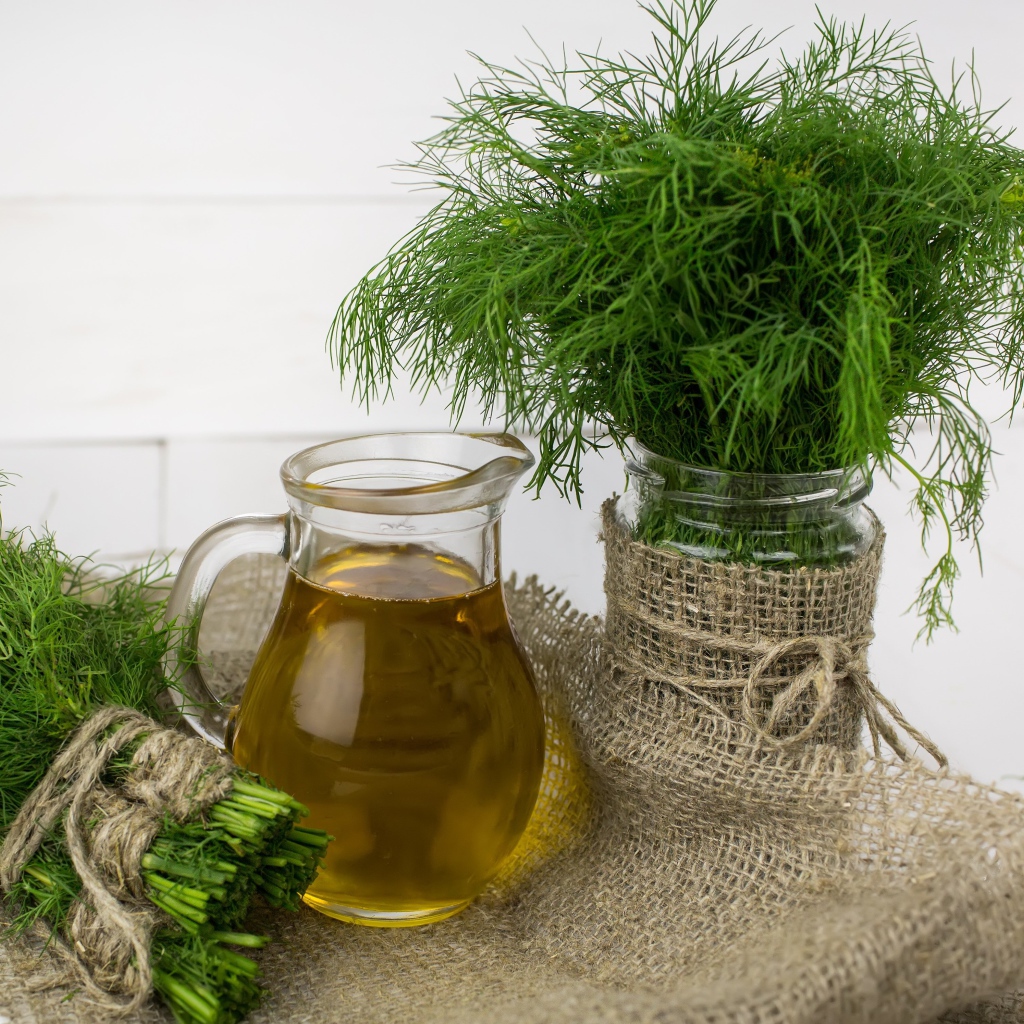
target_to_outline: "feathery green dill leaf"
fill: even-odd
[[[801,56],[769,62],[764,37],[747,33],[726,42],[706,38],[715,0],[660,0],[644,7],[657,23],[649,57],[581,55],[572,67],[543,59],[508,69],[483,62],[484,76],[452,103],[441,132],[421,145],[411,171],[444,193],[440,203],[342,300],[328,341],[343,378],[366,403],[388,393],[396,373],[407,370],[419,391],[451,385],[453,420],[475,396],[488,416],[536,434],[541,448],[533,486],[552,480],[563,493],[578,495],[583,452],[634,437],[652,451],[696,466],[737,472],[809,473],[855,466],[886,473],[905,465],[918,483],[914,505],[926,534],[938,524],[947,549],[919,593],[925,631],[950,621],[954,537],[976,542],[990,474],[990,431],[969,401],[972,382],[998,379],[1019,403],[1024,387],[1023,155],[980,104],[974,73],[940,86],[919,46],[904,31],[821,19]]]

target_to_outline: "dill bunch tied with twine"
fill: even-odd
[[[990,434],[969,396],[972,384],[1000,381],[1017,405],[1024,387],[1023,155],[982,106],[973,70],[941,87],[922,51],[904,31],[818,20],[815,37],[798,57],[767,60],[765,37],[747,32],[726,42],[706,38],[715,0],[680,0],[644,6],[656,23],[651,55],[578,55],[574,65],[542,59],[510,69],[483,62],[484,76],[452,103],[443,127],[406,166],[443,198],[342,301],[327,340],[343,376],[366,403],[387,392],[400,371],[421,391],[452,386],[451,413],[457,421],[469,400],[481,399],[486,415],[538,435],[541,454],[532,485],[553,481],[563,493],[579,495],[581,458],[585,450],[635,437],[647,450],[697,467],[741,473],[812,473],[845,468],[912,474],[923,543],[934,525],[944,535],[943,553],[916,601],[927,632],[950,620],[955,537],[976,543],[990,471]]]
[[[91,561],[66,557],[49,534],[3,533],[0,521],[0,875],[10,931],[40,930],[69,966],[68,977],[106,1008],[120,1013],[138,1007],[155,990],[182,1024],[233,1024],[259,1003],[258,965],[238,949],[259,948],[268,940],[242,930],[252,897],[259,892],[271,906],[297,909],[299,896],[315,876],[329,837],[297,823],[309,811],[287,794],[231,764],[222,752],[162,724],[163,661],[178,628],[163,621],[167,566],[159,561],[116,577],[100,576]]]

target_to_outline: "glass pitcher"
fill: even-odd
[[[289,458],[280,470],[291,511],[283,515],[248,515],[220,523],[198,539],[185,557],[169,602],[169,616],[189,625],[185,644],[168,659],[169,678],[177,678],[181,711],[200,735],[231,750],[237,762],[292,794],[312,810],[307,823],[333,835],[324,867],[304,898],[309,905],[335,918],[378,926],[422,925],[457,913],[481,892],[524,831],[536,798],[543,764],[544,726],[533,678],[508,617],[500,580],[499,526],[510,490],[534,459],[518,439],[504,434],[417,433],[364,436],[311,447]],[[252,667],[239,707],[218,705],[193,662],[201,615],[216,575],[228,562],[245,552],[274,552],[287,560],[289,569],[279,609]]]

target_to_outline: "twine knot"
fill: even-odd
[[[608,590],[609,650],[611,664],[633,677],[659,680],[688,694],[694,702],[720,715],[724,708],[706,696],[708,691],[742,691],[740,702],[742,721],[764,744],[782,750],[808,743],[834,710],[841,695],[851,694],[867,725],[875,755],[880,757],[882,740],[905,762],[911,756],[896,730],[901,729],[932,757],[940,769],[949,765],[946,756],[924,733],[912,726],[896,706],[873,684],[867,671],[866,650],[874,635],[868,634],[849,640],[821,634],[804,634],[775,641],[749,634],[729,634],[672,621],[626,602]],[[734,665],[750,665],[749,671],[724,678],[710,674],[696,675],[661,658],[660,666],[637,641],[638,636],[652,637],[664,652],[666,643],[706,654],[711,661],[716,651]],[[771,671],[782,659],[807,657],[808,661],[794,676],[792,659],[785,675],[773,675]],[[811,713],[803,726],[791,733],[783,731],[795,712]],[[758,707],[769,703],[769,708],[759,716]]]
[[[848,643],[836,637],[807,635],[786,639],[766,647],[763,643],[751,645],[764,651],[753,665],[743,687],[742,712],[747,725],[765,742],[775,747],[788,748],[808,741],[831,711],[842,682],[851,687],[869,730],[875,756],[881,756],[882,739],[904,762],[910,756],[897,731],[897,726],[917,742],[943,768],[949,761],[929,738],[910,724],[897,707],[873,684],[867,671],[866,650],[873,636],[868,634]],[[775,693],[766,716],[760,721],[757,716],[754,699],[770,678],[770,671],[782,658],[807,655],[807,663],[782,690]],[[795,707],[813,705],[812,715],[803,727],[791,734],[780,735],[780,729]],[[728,646],[728,638],[716,638],[715,645]]]
[[[149,953],[153,930],[161,915],[145,902],[140,862],[168,816],[183,822],[226,796],[231,787],[231,766],[226,756],[200,740],[166,729],[137,711],[121,707],[103,707],[74,731],[43,779],[23,803],[0,849],[0,887],[9,892],[43,841],[63,819],[64,840],[83,889],[70,911],[66,930],[70,945],[53,936],[51,942],[89,993],[107,1009],[124,1015],[139,1008],[152,991],[152,972]],[[136,742],[130,769],[114,788],[104,785],[103,776],[113,757]]]

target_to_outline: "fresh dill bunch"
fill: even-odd
[[[166,563],[155,561],[115,579],[105,580],[89,573],[95,567],[86,559],[73,559],[63,554],[50,534],[34,537],[22,532],[0,536],[0,836],[7,829],[25,798],[40,781],[70,732],[101,705],[113,704],[132,707],[158,719],[162,714],[157,697],[166,686],[161,663],[172,637],[172,629],[162,622],[162,607],[152,602],[151,591],[166,575]]]
[[[164,656],[179,634],[176,624],[164,621],[167,565],[159,560],[114,577],[100,573],[90,559],[67,557],[50,534],[3,533],[0,520],[0,841],[4,838],[25,799],[41,781],[69,735],[98,709],[110,705],[133,708],[151,717],[157,730],[163,713],[158,697],[168,684],[163,671]],[[322,832],[297,825],[309,809],[250,773],[237,768],[228,794],[208,808],[201,820],[176,821],[169,816],[140,861],[146,899],[165,913],[167,925],[155,936],[152,950],[154,987],[181,1023],[232,1024],[251,1010],[261,997],[256,963],[228,947],[259,948],[266,939],[239,930],[256,891],[272,906],[297,909],[299,897],[315,876],[329,838]],[[67,848],[58,832],[46,838],[5,897],[14,933],[41,924],[60,935],[82,887]],[[132,770],[136,743],[122,750],[108,766],[102,782],[114,790]]]
[[[990,430],[969,399],[971,384],[997,379],[1019,403],[1024,385],[1024,261],[1024,156],[981,105],[974,70],[942,87],[923,53],[904,31],[819,19],[814,38],[799,57],[767,60],[763,35],[744,33],[727,42],[706,38],[715,0],[661,0],[643,7],[657,22],[649,57],[584,55],[572,66],[545,58],[510,69],[483,62],[484,77],[452,103],[444,126],[406,167],[444,197],[342,301],[327,341],[343,377],[365,403],[385,394],[401,370],[421,392],[450,385],[453,420],[477,397],[487,416],[538,435],[540,456],[532,485],[550,480],[564,493],[579,495],[583,452],[633,437],[655,453],[702,468],[745,473],[811,473],[844,468],[912,473],[923,544],[935,524],[945,533],[944,553],[917,596],[926,632],[950,623],[955,537],[977,542],[990,473]]]

